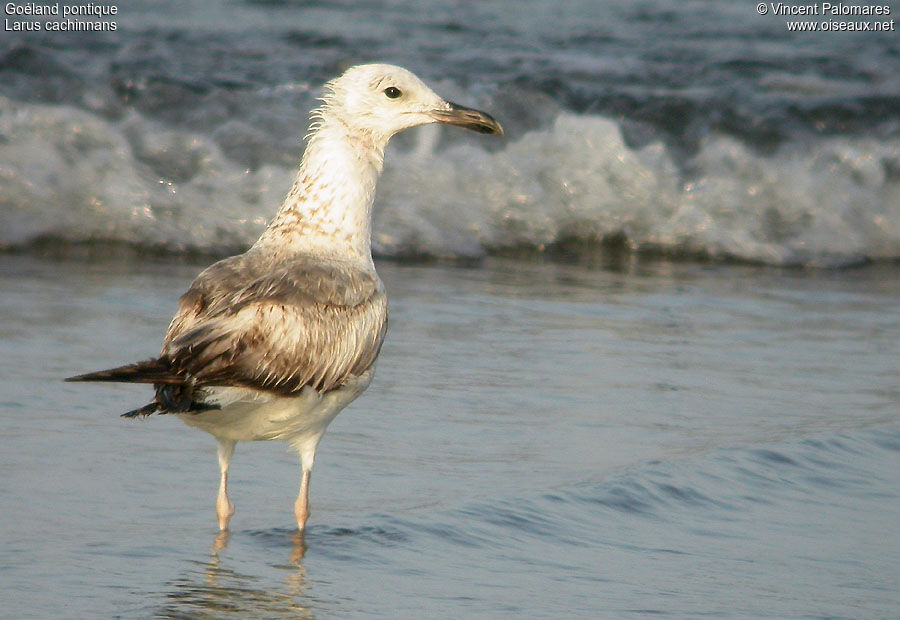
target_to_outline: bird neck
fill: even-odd
[[[371,247],[372,210],[377,180],[383,168],[384,147],[363,135],[353,135],[343,123],[323,120],[310,136],[296,179],[281,208],[255,245],[261,249],[286,254],[311,254],[346,260],[359,260],[367,264],[372,265]]]

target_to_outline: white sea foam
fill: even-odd
[[[491,155],[467,143],[435,155],[443,164],[422,160],[419,154],[398,158],[384,181],[376,240],[384,253],[411,251],[450,255],[474,246],[489,249],[510,246],[545,247],[566,238],[597,239],[621,236],[636,251],[684,252],[773,264],[848,264],[865,258],[884,259],[900,257],[900,141],[882,142],[869,139],[824,139],[809,147],[796,147],[768,156],[758,154],[730,137],[709,136],[693,159],[679,166],[660,142],[637,150],[627,147],[616,124],[605,118],[562,114],[549,129],[531,132],[511,141],[505,149]]]
[[[849,264],[865,259],[900,258],[900,139],[823,138],[811,144],[793,144],[772,155],[761,155],[733,138],[709,135],[691,160],[678,162],[661,142],[635,149],[627,146],[616,123],[603,117],[562,113],[548,126],[508,137],[503,147],[491,153],[472,140],[441,146],[434,127],[416,132],[412,149],[392,149],[376,202],[375,249],[382,255],[472,256],[509,247],[544,248],[572,238],[591,242],[614,236],[636,251],[698,254],[771,264]],[[174,251],[193,250],[221,252],[252,243],[280,203],[295,171],[270,163],[250,172],[224,154],[212,136],[159,126],[134,113],[114,122],[72,107],[21,103],[0,98],[0,246],[21,247],[46,238],[70,241],[113,241]]]

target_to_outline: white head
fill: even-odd
[[[503,131],[499,123],[486,113],[448,102],[437,95],[417,77],[407,70],[397,66],[382,64],[368,64],[351,67],[340,76],[326,84],[323,105],[312,113],[314,131],[319,126],[341,123],[353,135],[369,138],[382,148],[395,133],[414,126],[430,123],[441,123],[459,126],[487,134],[502,135]]]

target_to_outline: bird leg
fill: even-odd
[[[303,466],[301,476],[300,492],[294,506],[294,510],[299,531],[304,532],[310,512],[309,507],[309,486],[311,474],[311,470]]]
[[[233,454],[236,442],[234,440],[222,439],[218,439],[218,460],[221,474],[220,483],[216,504],[218,523],[220,531],[226,531],[228,527],[229,522],[235,511],[234,506],[227,496],[227,480],[229,464]]]

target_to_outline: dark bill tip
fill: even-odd
[[[502,127],[492,116],[484,112],[449,102],[449,110],[441,110],[433,112],[433,117],[439,122],[472,130],[480,133],[500,136],[504,135]]]

